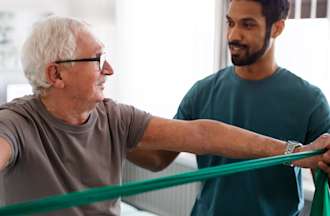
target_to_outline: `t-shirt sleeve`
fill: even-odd
[[[121,108],[123,110],[123,114],[124,114],[122,119],[126,122],[127,122],[128,127],[127,146],[128,148],[132,148],[136,146],[141,139],[148,124],[151,118],[151,115],[144,111],[138,109],[132,106],[122,105]]]
[[[324,133],[330,132],[330,112],[329,105],[326,98],[322,92],[320,91],[318,95],[315,99],[316,99],[316,104],[313,110],[312,111],[309,121],[309,126],[306,137],[306,143],[310,143]]]
[[[18,122],[17,115],[11,111],[7,110],[0,110],[0,137],[6,140],[10,145],[12,154],[9,162],[8,167],[10,167],[14,165],[18,158],[19,152],[19,135],[19,126],[15,123]]]
[[[193,111],[195,107],[194,101],[197,96],[198,88],[198,82],[194,84],[184,97],[181,102],[174,117],[174,119],[189,120],[193,120]]]
[[[111,127],[117,128],[111,133],[116,136],[122,143],[122,145],[126,145],[128,149],[135,147],[141,139],[148,124],[152,116],[148,113],[144,111],[138,109],[133,106],[123,104],[119,104],[110,101],[110,107],[111,105],[110,111],[111,119],[116,122],[111,122]]]

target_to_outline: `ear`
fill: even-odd
[[[284,29],[285,25],[285,21],[286,20],[282,19],[277,21],[272,25],[271,37],[274,38],[278,37],[282,32]]]
[[[61,76],[60,71],[58,69],[58,65],[53,63],[51,63],[46,66],[46,72],[45,70],[46,76],[46,78],[49,84],[51,84],[52,87],[57,88],[62,88],[64,87],[64,83]]]

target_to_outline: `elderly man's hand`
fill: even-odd
[[[330,160],[330,135],[328,134],[324,134],[310,144],[302,146],[303,147],[298,148],[296,153],[299,152],[309,151],[319,149],[323,149],[323,148],[327,149],[327,151],[321,155],[316,156],[308,158],[295,161],[292,163],[296,166],[307,168],[310,168],[314,169],[318,167],[322,169],[324,171],[330,176],[330,166],[329,168]]]
[[[324,172],[328,174],[329,182],[330,185],[330,149],[329,145],[325,148],[327,148],[327,151],[323,154],[322,155],[321,159],[318,163],[319,168],[324,171]]]

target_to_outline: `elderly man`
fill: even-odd
[[[4,193],[0,197],[7,204],[94,187],[121,183],[121,171],[127,152],[137,146],[144,149],[158,149],[193,152],[197,154],[217,154],[237,158],[253,158],[294,152],[292,146],[281,141],[260,135],[219,122],[208,120],[187,121],[162,119],[127,105],[119,104],[103,96],[105,77],[112,75],[113,71],[105,54],[102,45],[94,36],[84,23],[76,19],[54,16],[46,19],[35,25],[31,34],[24,44],[22,60],[24,71],[33,88],[34,95],[17,99],[0,107],[0,177]],[[119,215],[119,199],[61,211],[48,215]],[[325,136],[312,144],[294,149],[298,151],[329,147],[329,138]],[[296,162],[301,166],[316,167],[321,156]]]

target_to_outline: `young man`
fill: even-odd
[[[199,81],[191,88],[182,101],[175,118],[184,120],[207,119],[212,119],[220,121],[283,140],[294,140],[305,144],[309,143],[330,129],[330,113],[328,104],[324,95],[317,87],[311,85],[287,70],[277,65],[274,56],[276,38],[282,33],[289,10],[289,0],[231,0],[226,18],[228,25],[227,37],[233,66],[228,67]],[[277,166],[270,168],[247,172],[208,180],[203,182],[201,191],[197,198],[191,214],[200,216],[233,215],[274,216],[282,215],[289,216],[298,215],[303,207],[304,201],[300,169],[287,166]],[[226,157],[211,155],[197,155],[198,168],[202,168],[231,163],[237,160]],[[157,162],[163,167],[170,163],[177,154],[166,152],[159,152]],[[321,161],[318,166],[329,174],[329,167]],[[135,157],[137,164],[144,165]],[[294,146],[295,142],[289,142]]]

